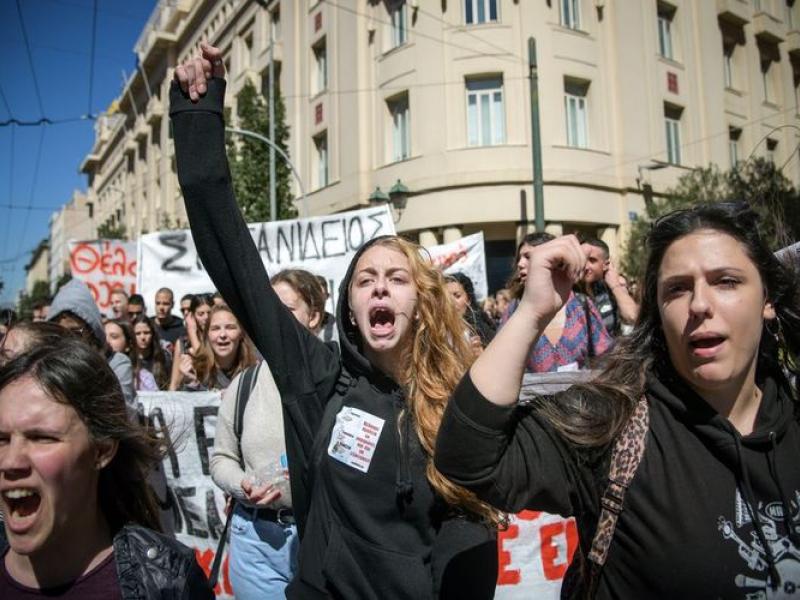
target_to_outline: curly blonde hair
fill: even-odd
[[[433,455],[437,435],[446,406],[454,390],[474,360],[473,353],[464,334],[465,324],[449,297],[442,272],[427,259],[421,246],[399,237],[387,237],[374,243],[373,247],[380,246],[400,252],[408,259],[410,274],[417,290],[417,318],[410,350],[402,370],[402,385],[406,392],[406,400],[419,441],[427,456],[426,476],[433,488],[448,504],[459,507],[495,525],[505,522],[504,515],[486,503],[481,501],[471,492],[445,478],[434,466]]]

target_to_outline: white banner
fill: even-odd
[[[252,224],[247,225],[270,277],[285,268],[301,268],[328,279],[330,298],[327,310],[333,314],[340,283],[353,256],[364,243],[376,237],[395,233],[393,220],[387,207],[379,207],[312,218]],[[167,287],[173,290],[176,302],[186,293],[214,292],[214,286],[199,259],[190,230],[154,232],[140,237],[138,287],[148,305],[152,305],[157,289]]]
[[[443,269],[444,274],[462,272],[472,280],[476,298],[480,304],[488,295],[488,285],[483,232],[479,232],[462,238],[454,242],[446,244],[434,246],[427,249],[434,264]]]
[[[98,307],[103,314],[111,315],[111,292],[115,289],[122,288],[129,296],[136,292],[137,276],[137,242],[101,239],[92,241],[69,240],[70,264],[72,277],[86,283],[89,288]]]
[[[213,449],[217,415],[220,403],[220,392],[146,392],[139,394],[137,399],[139,411],[150,424],[160,431],[166,430],[173,447],[163,461],[163,467],[167,480],[169,497],[173,512],[177,539],[194,550],[198,562],[208,576],[226,519],[224,510],[225,502],[223,492],[215,486],[210,476],[209,464]],[[228,556],[224,557],[216,589],[217,598],[234,598],[228,574]]]
[[[137,401],[140,414],[159,431],[167,430],[173,448],[163,461],[175,523],[176,536],[179,541],[194,549],[198,563],[209,574],[225,521],[223,493],[215,486],[210,476],[209,464],[213,451],[218,409],[221,401],[219,392],[152,392],[139,394]],[[558,598],[563,577],[578,544],[577,532],[574,520],[536,511],[524,511],[511,517],[508,529],[498,533],[499,569],[495,599],[510,600],[536,598]],[[218,598],[233,598],[228,571],[228,555],[224,559],[215,591]]]

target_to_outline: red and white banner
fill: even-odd
[[[93,241],[69,241],[71,276],[87,284],[100,311],[105,314],[110,313],[112,291],[121,287],[129,296],[136,292],[137,272],[137,243],[119,240],[97,240]]]
[[[446,274],[461,272],[468,276],[473,283],[476,299],[479,303],[487,297],[488,291],[488,284],[483,231],[462,238],[453,242],[426,248],[434,265],[438,266]]]

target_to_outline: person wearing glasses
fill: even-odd
[[[128,300],[127,313],[127,318],[131,320],[140,315],[146,314],[146,307],[144,299],[140,294],[132,294]]]
[[[48,317],[48,321],[58,324],[93,347],[104,356],[119,380],[126,402],[133,408],[136,394],[132,364],[128,356],[122,353],[112,351],[108,345],[101,314],[87,285],[80,281],[73,279],[60,288],[51,305]]]
[[[185,294],[181,299],[179,304],[181,313],[183,318],[185,319],[187,315],[190,311],[191,303],[195,295],[193,294]]]
[[[759,216],[744,203],[717,203],[671,213],[655,222],[650,233],[640,312],[631,335],[619,339],[595,380],[519,406],[520,382],[529,350],[568,298],[573,285],[583,274],[587,257],[574,236],[564,236],[531,249],[521,304],[462,380],[445,412],[436,445],[435,465],[447,477],[503,511],[536,510],[576,517],[580,545],[562,587],[562,597],[630,598],[789,598],[800,580],[800,408],[796,383],[800,345],[800,285],[796,266],[780,262],[767,245]]]

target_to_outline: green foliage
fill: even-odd
[[[664,195],[646,204],[644,215],[631,224],[631,229],[621,262],[622,271],[631,279],[641,281],[646,263],[645,244],[647,235],[653,221],[670,212],[703,203],[737,200],[745,201],[762,216],[763,234],[775,251],[800,238],[800,195],[789,180],[777,169],[773,163],[762,158],[757,158],[737,168],[724,172],[713,166],[693,170],[680,178],[677,184]]]
[[[50,291],[49,282],[42,280],[37,280],[34,284],[30,295],[24,292],[20,295],[17,307],[17,311],[21,319],[31,320],[34,305],[38,302],[49,302],[50,298]]]
[[[270,217],[269,196],[269,149],[266,144],[256,139],[235,134],[229,134],[227,144],[228,157],[236,196],[245,218],[249,222],[267,221]],[[249,80],[241,90],[237,99],[238,128],[255,132],[269,138],[269,114],[267,102]],[[292,202],[291,185],[291,169],[276,151],[276,188],[277,216],[279,220],[294,218],[298,214]],[[289,128],[286,124],[285,106],[278,86],[275,85],[275,143],[288,155]]]
[[[121,224],[116,226],[112,225],[108,222],[98,225],[97,232],[97,237],[100,239],[126,239],[126,230],[125,226]]]

